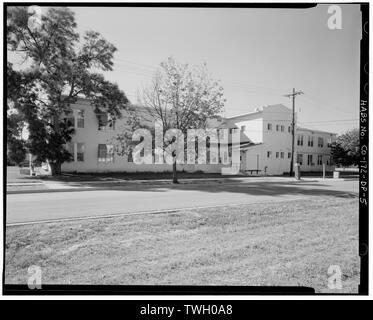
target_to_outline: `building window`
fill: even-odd
[[[246,131],[246,126],[244,125],[242,126],[241,127],[241,131]]]
[[[297,145],[299,146],[303,146],[303,135],[298,135],[297,138]]]
[[[114,161],[114,149],[113,145],[101,144],[99,144],[98,147],[98,162],[103,163],[113,163]]]
[[[284,152],[282,152],[280,153],[282,160],[284,157]]]
[[[301,166],[303,163],[303,154],[297,154],[297,164],[298,162]]]
[[[291,126],[288,126],[288,133],[291,133]]]
[[[66,148],[68,152],[72,155],[72,159],[71,160],[75,162],[77,161],[80,162],[84,161],[84,143],[74,143],[70,142],[66,144]]]
[[[134,150],[130,149],[128,153],[127,162],[133,162],[132,151]]]
[[[322,165],[322,155],[318,155],[317,163],[318,165]]]
[[[308,145],[309,147],[313,147],[313,136],[308,136]]]
[[[277,123],[276,127],[276,131],[279,131],[279,125]]]
[[[324,144],[324,139],[321,137],[319,137],[318,140],[318,146],[319,148],[323,148]]]
[[[279,158],[279,152],[276,152],[276,158]]]
[[[271,151],[267,151],[267,158],[271,158],[272,154],[272,152]]]
[[[106,127],[108,120],[107,114],[99,114],[97,115],[98,121],[98,130],[104,130]]]
[[[72,112],[68,112],[70,113],[67,113],[64,119],[68,126],[71,127],[75,127],[75,118]]]
[[[281,132],[284,132],[284,125],[281,125]]]
[[[84,160],[84,143],[77,143],[77,161],[79,162],[83,162]]]
[[[267,126],[268,131],[272,131],[272,124],[270,123],[268,123]]]
[[[291,157],[291,152],[288,152],[288,159],[292,158]]]
[[[312,160],[313,162],[313,155],[308,155],[307,160],[307,165],[313,165]]]
[[[326,159],[326,165],[332,165],[332,158],[328,157]]]
[[[75,161],[74,152],[74,143],[70,142],[69,141],[66,145],[66,149],[72,156],[72,160]]]
[[[98,130],[102,131],[103,130],[114,130],[115,128],[115,119],[113,119],[111,115],[107,113],[97,114],[98,122]]]
[[[332,144],[332,139],[330,138],[328,138],[327,145],[328,148],[330,148]]]
[[[84,128],[84,110],[77,110],[77,127],[80,128]]]

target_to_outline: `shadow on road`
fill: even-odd
[[[346,187],[342,185],[334,185],[316,181],[296,181],[292,182],[276,181],[261,181],[239,182],[232,179],[224,182],[219,182],[191,183],[189,182],[177,184],[167,183],[158,184],[150,183],[128,184],[124,185],[120,183],[116,184],[87,182],[81,183],[80,182],[68,183],[73,188],[65,189],[35,190],[35,193],[66,192],[97,191],[124,191],[129,192],[133,191],[156,192],[167,192],[172,190],[189,191],[198,191],[210,193],[225,193],[246,194],[252,196],[272,196],[293,195],[316,196],[325,196],[345,198],[354,198],[358,197],[358,190],[353,191],[353,186]]]

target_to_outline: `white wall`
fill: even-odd
[[[248,139],[254,143],[262,143],[263,141],[263,120],[262,118],[258,118],[256,119],[246,119],[242,120],[234,121],[235,124],[240,130],[243,125],[246,128],[242,132]]]
[[[290,151],[291,153],[292,133],[291,135],[292,110],[282,105],[274,105],[263,108],[264,127],[263,140],[264,140],[263,147],[264,158],[263,161],[265,166],[267,166],[267,173],[273,175],[280,175],[290,170],[290,163],[291,159],[287,156]],[[268,124],[272,124],[272,130],[268,130]],[[271,155],[268,159],[267,152],[271,151]],[[278,158],[276,158],[276,152],[278,152]],[[281,131],[281,126],[283,126],[283,131]],[[281,158],[281,153],[283,153],[283,158]],[[290,132],[288,131],[290,126]]]
[[[245,134],[250,140],[259,145],[248,147],[242,154],[243,160],[242,167],[243,170],[250,170],[257,169],[262,170],[260,174],[277,175],[281,175],[285,172],[289,172],[290,168],[290,158],[288,158],[288,153],[291,152],[291,131],[287,130],[291,126],[292,118],[292,111],[281,104],[263,107],[251,114],[230,118],[229,121],[232,122],[239,128],[244,125],[246,126]],[[272,130],[268,130],[268,124],[272,124]],[[269,150],[271,153],[270,157],[266,156]],[[278,158],[276,158],[276,152],[278,152]],[[275,129],[278,124],[278,131]],[[283,131],[280,130],[283,125]],[[283,158],[280,157],[283,152]]]
[[[81,109],[85,111],[84,122],[84,128],[75,128],[76,131],[72,138],[71,144],[84,143],[84,161],[78,161],[66,162],[62,164],[62,171],[67,172],[111,172],[115,171],[138,172],[159,172],[172,171],[172,165],[166,164],[146,164],[140,165],[127,161],[128,157],[119,155],[114,152],[114,162],[106,163],[102,163],[98,161],[98,144],[116,144],[115,138],[121,131],[125,125],[125,120],[121,119],[117,120],[115,126],[115,130],[110,130],[102,131],[98,130],[98,122],[97,117],[92,108],[85,100],[80,100],[78,103],[71,106],[73,110]],[[186,165],[179,164],[177,170],[184,170],[190,172],[198,171],[211,172],[220,172],[222,165],[218,164],[207,164],[203,165],[197,164],[193,165],[185,164]]]

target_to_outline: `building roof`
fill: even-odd
[[[221,122],[219,127],[227,126],[228,124],[228,120],[234,120],[234,119],[253,115],[262,113],[266,111],[266,109],[280,108],[284,110],[284,111],[288,111],[291,112],[291,109],[290,109],[285,106],[281,104],[275,104],[273,105],[269,105],[256,108],[255,109],[254,111],[243,114],[233,116],[225,118],[222,122]],[[329,132],[315,129],[310,129],[301,127],[297,127],[297,130],[318,133],[334,135],[336,135],[336,133]],[[236,127],[233,125],[229,125],[229,127]]]
[[[244,117],[249,115],[258,114],[262,113],[263,110],[259,110],[251,112],[250,112],[238,115],[235,115],[230,117],[226,117],[225,120],[229,120],[237,118]]]
[[[229,117],[224,117],[218,116],[216,117],[217,123],[216,129],[229,128],[238,128],[237,126],[229,122],[229,120],[233,120],[237,118],[258,114],[262,113],[267,109],[278,108],[285,109],[291,112],[291,110],[282,104],[273,104],[275,105],[270,105],[258,107],[254,109],[254,111],[242,114]],[[145,115],[149,116],[149,108],[138,104],[130,104],[130,110],[135,110],[143,116]],[[314,129],[310,129],[302,127],[297,126],[296,130],[302,131],[306,131],[316,133],[328,134],[333,135],[338,135],[335,133]],[[77,101],[82,102],[89,103],[89,99],[84,98],[82,97],[78,97]],[[249,142],[251,140],[241,134],[241,141]]]
[[[302,127],[298,127],[297,125],[296,130],[302,131],[306,131],[314,133],[320,133],[325,134],[336,135],[338,134],[330,132],[314,129],[310,129]]]
[[[291,109],[288,108],[282,104],[273,104],[275,105],[270,105],[258,107],[254,109],[254,111],[249,112],[242,114],[229,117],[225,118],[229,120],[233,119],[247,116],[261,113],[267,109],[278,108],[291,112]]]
[[[243,150],[253,147],[260,145],[262,145],[262,143],[245,142],[240,142],[240,145],[239,146],[236,144],[232,146],[232,145],[229,146],[234,148],[234,149],[238,147],[241,149],[239,150]]]

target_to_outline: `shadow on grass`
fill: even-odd
[[[127,181],[142,180],[172,180],[173,175],[172,172],[105,172],[101,173],[81,173],[77,174],[71,173],[64,173],[59,176],[39,176],[38,178],[42,180],[48,181],[63,182],[75,182],[98,181],[110,181],[123,180]],[[189,172],[178,172],[178,179],[208,179],[212,178],[217,179],[223,178],[238,177],[246,177],[242,175],[225,176],[220,173]],[[256,175],[251,177],[257,177]]]

